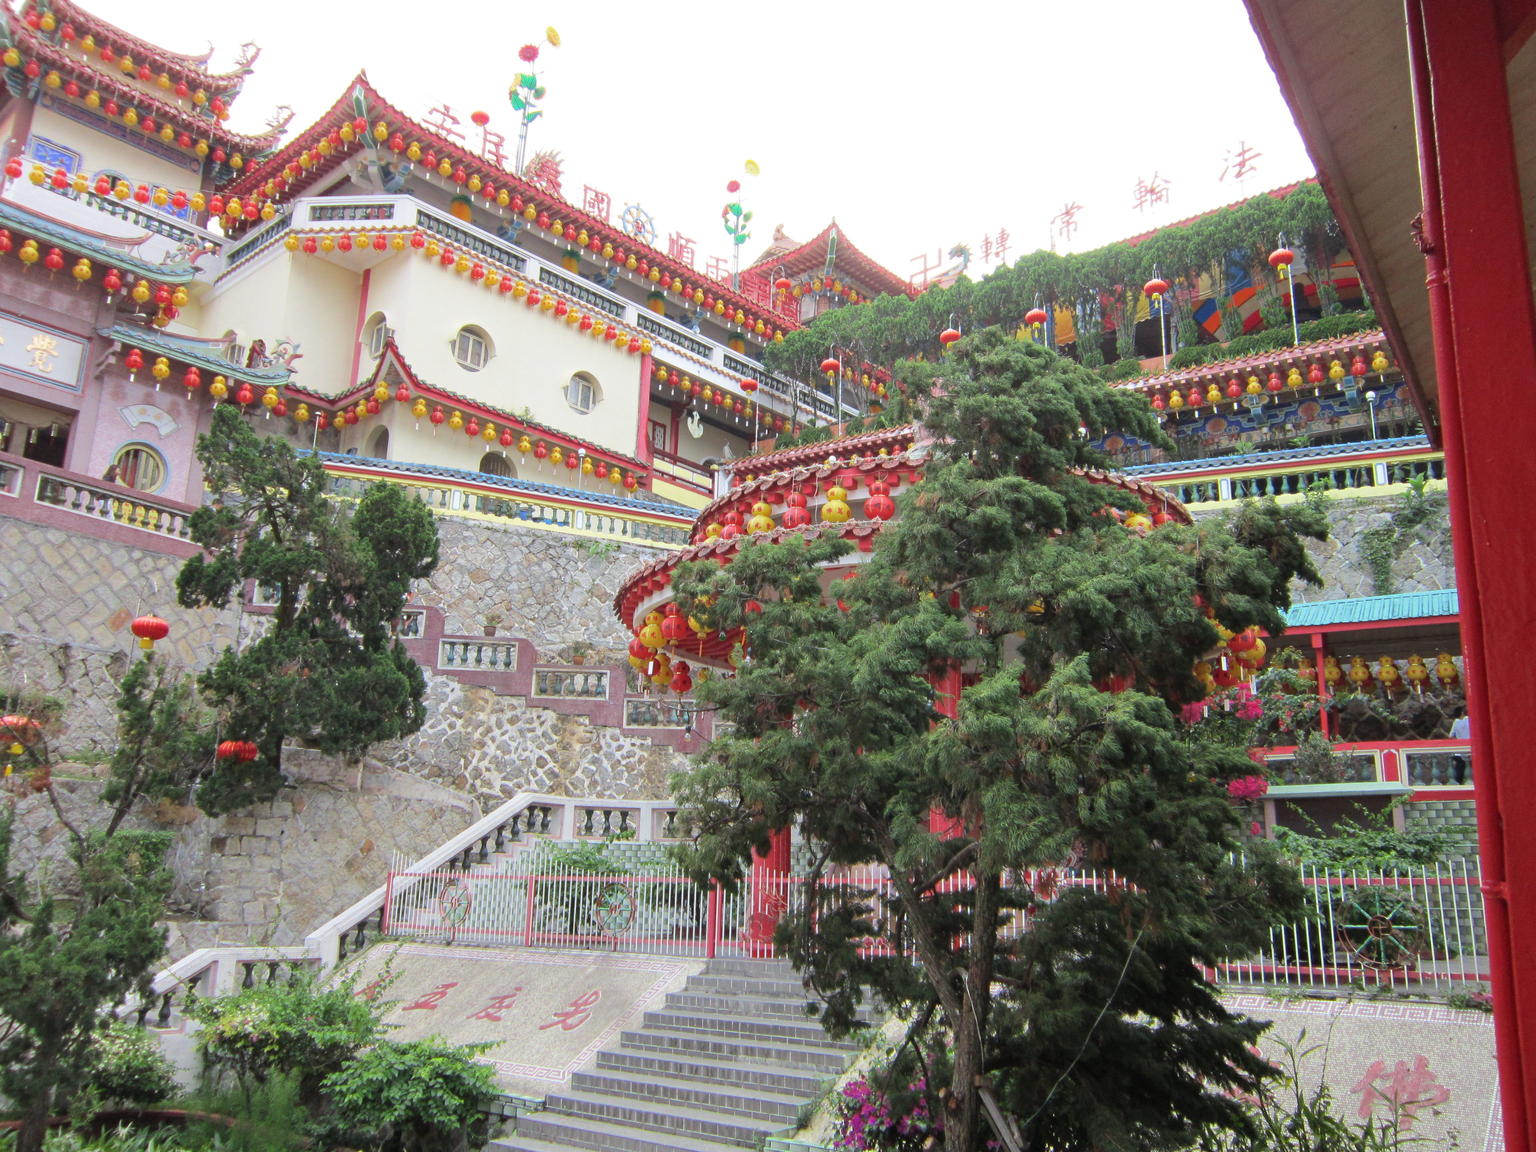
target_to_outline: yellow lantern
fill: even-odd
[[[451,176],[453,169],[452,163],[448,158],[444,157],[440,162],[437,169],[438,173],[445,177]]]
[[[642,339],[639,344],[640,352],[643,354],[650,354],[652,350],[653,346],[649,339]]]
[[[18,253],[19,259],[25,264],[30,265],[36,262],[39,258],[39,253],[36,245],[36,241],[30,239],[24,242]]]
[[[307,423],[310,418],[310,411],[305,403],[300,402],[292,415],[298,423]]]
[[[318,245],[321,251],[327,253],[332,252],[335,248],[335,241],[329,234],[321,237]]]
[[[454,410],[451,414],[448,421],[448,425],[450,429],[456,432],[462,430],[464,423],[464,419],[462,415],[458,410]]]
[[[848,521],[851,517],[851,509],[847,502],[847,490],[838,485],[834,484],[827,491],[827,498],[820,509],[820,517],[822,521],[830,523],[842,523]]]
[[[496,288],[499,284],[502,278],[500,273],[493,269],[487,271],[483,281],[485,288]]]
[[[759,501],[752,506],[752,514],[747,524],[748,533],[757,534],[772,531],[774,527],[771,505],[764,501]]]
[[[496,198],[496,204],[500,207],[504,208],[508,206],[510,201],[510,197],[507,190],[503,189],[498,191]]]
[[[56,90],[62,86],[62,79],[57,71],[50,70],[44,78],[44,84],[48,89]]]
[[[406,246],[406,237],[400,233],[396,233],[390,239],[390,244],[393,251],[402,251]]]
[[[374,125],[373,130],[373,134],[376,141],[384,142],[389,136],[389,128],[387,123],[381,120]]]
[[[72,274],[77,281],[82,283],[89,280],[92,274],[92,268],[89,260],[82,257],[77,261],[72,270]]]
[[[544,295],[540,302],[540,309],[545,312],[551,312],[556,306],[556,301],[552,296]]]
[[[101,102],[101,97],[98,91],[93,90],[88,92],[85,98],[85,103],[88,108],[95,109],[99,109]]]
[[[339,127],[338,135],[341,140],[345,142],[352,142],[356,137],[355,130],[350,122],[345,122]]]
[[[428,408],[424,399],[418,396],[412,406],[411,410],[414,417],[418,420],[426,416]]]
[[[1299,368],[1293,365],[1289,370],[1287,375],[1286,382],[1287,386],[1293,389],[1299,389],[1303,384],[1303,379]]]
[[[287,251],[292,252],[297,250],[300,245],[298,237],[290,232],[284,239],[284,246]]]
[[[265,391],[262,397],[261,404],[270,412],[279,402],[279,396],[278,389],[274,386],[269,386]]]
[[[206,199],[202,192],[194,192],[191,196],[189,201],[191,209],[196,212],[202,212],[206,207]]]
[[[470,192],[479,192],[484,185],[478,173],[470,176],[467,185]]]
[[[213,397],[216,402],[222,400],[227,396],[228,390],[226,379],[221,375],[216,375],[211,382],[209,386],[209,394]]]
[[[523,212],[524,219],[529,222],[534,222],[537,218],[537,210],[535,206],[530,204],[526,206]]]
[[[1246,389],[1247,394],[1252,395],[1256,395],[1262,393],[1262,386],[1257,375],[1250,375],[1247,380]]]
[[[654,611],[647,614],[643,625],[638,635],[639,640],[647,647],[654,649],[661,649],[666,643],[661,627],[662,621],[662,614]]]
[[[453,267],[456,272],[462,274],[469,270],[471,263],[467,256],[460,254],[456,259]]]
[[[1388,358],[1381,349],[1376,349],[1370,362],[1372,371],[1378,374],[1383,374],[1389,369],[1390,365]]]
[[[179,286],[172,292],[172,303],[175,307],[180,308],[186,306],[189,298],[185,286]]]
[[[488,444],[497,438],[497,429],[494,423],[488,421],[484,426],[482,433],[483,438]]]
[[[652,682],[664,686],[670,683],[673,676],[670,659],[665,653],[658,652],[655,658],[657,667],[651,678]]]
[[[615,468],[610,468],[608,475],[609,482],[613,486],[619,486],[623,481],[623,475],[622,470]]]
[[[564,453],[561,447],[557,445],[550,448],[549,459],[552,465],[558,465],[562,463],[564,458]]]
[[[1335,382],[1342,380],[1347,373],[1339,360],[1333,360],[1328,370],[1329,379]]]
[[[130,293],[136,304],[146,304],[151,296],[151,288],[146,280],[140,279]]]
[[[199,158],[203,158],[207,156],[210,150],[210,146],[207,140],[199,139],[194,146],[194,152]]]
[[[518,441],[516,446],[518,453],[525,454],[531,450],[532,446],[530,438],[525,434]]]
[[[591,475],[594,471],[594,463],[590,455],[582,458],[580,469],[583,475]]]
[[[96,48],[96,43],[92,34],[86,33],[79,42],[82,53],[88,55],[94,52]]]
[[[125,180],[118,180],[114,185],[112,191],[113,196],[120,201],[125,201],[131,194],[131,187]]]
[[[591,330],[592,336],[596,338],[602,337],[606,331],[607,327],[605,321],[597,320],[594,324]]]
[[[408,144],[406,151],[406,156],[412,163],[420,161],[422,154],[419,143],[412,141]]]
[[[376,386],[373,394],[375,399],[381,403],[386,402],[389,398],[390,393],[388,386],[381,381]]]
[[[604,243],[601,254],[603,259],[608,260],[613,259],[615,251],[611,243]]]
[[[137,127],[140,118],[136,109],[130,108],[123,114],[123,121],[126,126],[131,127]]]
[[[433,258],[439,255],[441,251],[440,245],[434,240],[429,239],[422,250],[425,256],[429,258]]]
[[[14,68],[20,66],[22,62],[21,56],[18,50],[14,47],[8,47],[0,56],[0,62],[2,62],[8,67]]]
[[[568,326],[574,326],[579,323],[582,315],[573,309],[567,312],[565,316],[565,320]]]
[[[170,374],[170,367],[168,358],[162,356],[157,358],[152,366],[151,373],[157,382],[165,380]]]
[[[634,254],[630,253],[627,257],[624,265],[626,269],[632,271],[636,269],[638,265],[638,261]]]
[[[519,300],[523,299],[528,295],[529,289],[527,283],[519,280],[515,285],[512,291],[512,295]]]

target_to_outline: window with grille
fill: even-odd
[[[147,492],[158,491],[164,484],[166,477],[166,465],[159,453],[145,445],[131,444],[125,446],[118,451],[113,463],[116,472],[115,481],[119,484]]]

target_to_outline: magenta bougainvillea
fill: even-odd
[[[1236,801],[1245,802],[1256,800],[1264,796],[1269,791],[1269,783],[1265,777],[1258,775],[1252,775],[1231,780],[1226,787],[1230,798]]]

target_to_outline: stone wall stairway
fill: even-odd
[[[568,1087],[547,1097],[541,1110],[517,1118],[516,1133],[487,1145],[498,1152],[551,1152],[574,1148],[602,1152],[707,1152],[760,1147],[765,1137],[795,1127],[803,1110],[845,1069],[861,1046],[854,1040],[834,1041],[825,1034],[818,1020],[805,1014],[808,997],[793,970],[783,961],[716,959],[655,1011],[646,1012],[638,1030],[621,1032],[618,1046],[598,1053],[593,1069],[576,1073]]]

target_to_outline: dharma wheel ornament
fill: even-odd
[[[156,641],[164,638],[168,633],[169,627],[166,621],[154,615],[143,615],[133,620],[130,626],[131,633],[138,638],[140,647],[146,651],[151,649]]]

